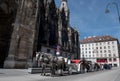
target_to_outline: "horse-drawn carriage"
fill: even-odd
[[[66,59],[60,56],[58,57],[59,56],[54,56],[54,55],[42,52],[36,52],[36,62],[37,60],[38,67],[40,67],[42,71],[41,70],[41,75],[44,75],[49,72],[50,74],[51,72],[51,76],[58,75],[64,75],[64,73],[72,74],[71,73],[71,66],[64,60]],[[47,70],[45,69],[49,69],[49,71]]]
[[[71,60],[71,64],[70,65],[74,66],[74,72],[79,73],[91,72],[100,70],[100,68],[99,64],[95,63],[93,63],[90,61],[85,60],[81,60],[77,59],[79,60]],[[72,67],[72,69],[73,69],[73,68]]]
[[[70,60],[72,63],[68,63],[68,60],[67,60],[61,56],[54,56],[54,55],[42,52],[36,52],[36,57],[37,67],[41,68],[41,75],[46,75],[44,74],[49,73],[52,75],[50,76],[60,75],[64,75],[65,73],[70,74],[74,73],[73,72],[77,73],[81,73],[95,71],[100,69],[100,66],[96,63],[93,64],[92,62],[84,60],[79,60],[79,62],[75,63],[77,62],[73,62]]]

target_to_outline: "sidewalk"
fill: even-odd
[[[42,81],[47,79],[51,79],[54,77],[46,76],[42,76],[39,74],[29,74],[27,71],[27,69],[0,69],[0,81]]]

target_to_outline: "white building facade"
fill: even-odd
[[[119,43],[117,39],[110,36],[100,36],[98,37],[91,37],[84,39],[81,41],[80,42],[81,55],[81,59],[83,58],[89,61],[96,62],[100,64],[104,64],[106,63],[116,67],[119,66],[119,60],[120,62],[119,55],[119,50],[118,52],[119,48],[118,47]]]

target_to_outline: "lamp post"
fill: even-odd
[[[111,11],[107,8],[111,5],[115,5],[116,7],[117,12],[119,21],[120,24],[120,15],[118,5],[116,2],[111,2],[113,3],[109,3],[107,4],[105,13],[109,13]]]

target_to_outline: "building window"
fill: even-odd
[[[104,46],[104,49],[106,49],[106,46]]]
[[[111,57],[111,54],[109,54],[109,57]]]
[[[81,56],[84,57],[84,54]]]
[[[94,46],[94,44],[91,45]]]
[[[113,54],[114,57],[117,57],[115,56],[117,55]]]
[[[108,50],[109,53],[111,53],[111,50]]]
[[[106,53],[106,50],[104,50],[104,53]]]
[[[109,57],[109,61],[112,61],[111,57],[110,59]]]
[[[90,47],[90,44],[89,45]]]
[[[112,41],[112,44],[114,44],[114,41]]]
[[[96,43],[96,47],[98,44],[99,43]]]
[[[104,54],[105,57],[108,57],[106,56],[108,55]]]
[[[116,46],[112,46],[113,50],[115,47]]]
[[[88,52],[91,53],[91,51]]]
[[[64,2],[62,5],[64,6]]]
[[[98,53],[98,51],[95,52]]]
[[[113,61],[117,61],[116,58],[113,58]]]
[[[88,56],[91,57],[91,55]]]

